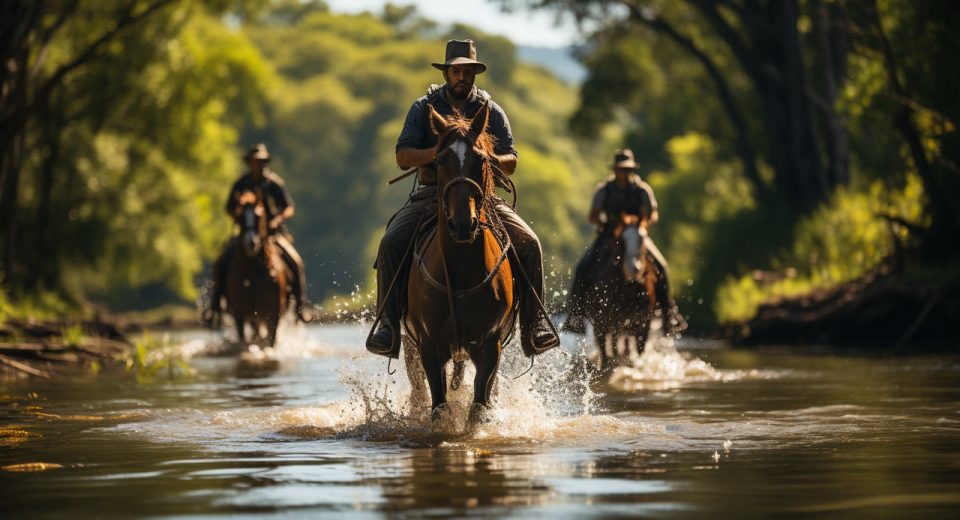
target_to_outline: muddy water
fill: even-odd
[[[323,326],[285,330],[277,352],[234,358],[193,357],[191,376],[170,378],[164,373],[140,382],[126,374],[84,375],[67,381],[10,383],[0,388],[0,515],[4,518],[251,517],[315,518],[322,517],[632,517],[687,518],[785,515],[800,517],[952,517],[960,508],[960,357],[949,355],[888,358],[735,350],[709,343],[656,341],[645,354],[598,385],[586,385],[579,364],[581,347],[573,337],[564,337],[564,348],[541,357],[532,372],[514,380],[527,366],[512,347],[498,379],[498,403],[490,423],[464,434],[462,421],[470,385],[457,392],[450,415],[432,425],[419,399],[411,403],[405,374],[386,375],[386,363],[363,353],[360,326]],[[175,339],[189,353],[200,351],[218,337],[196,332]]]

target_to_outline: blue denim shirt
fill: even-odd
[[[395,149],[412,148],[424,149],[435,145],[438,137],[433,134],[429,124],[427,105],[431,104],[440,115],[447,116],[453,115],[455,111],[446,98],[446,89],[442,86],[432,84],[427,94],[414,101],[408,112]],[[462,108],[467,117],[472,117],[481,106],[485,100],[489,100],[490,116],[488,123],[488,131],[494,136],[494,150],[497,155],[513,154],[517,156],[509,121],[503,109],[484,91],[474,87]],[[432,165],[420,167],[419,182],[424,185],[436,184],[436,172]]]

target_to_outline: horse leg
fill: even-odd
[[[244,321],[239,315],[235,314],[234,317],[234,323],[236,328],[237,334],[237,341],[241,348],[245,347],[245,326]]]
[[[278,316],[270,319],[266,321],[267,327],[267,332],[266,345],[271,348],[275,346],[280,317]]]
[[[446,380],[444,372],[444,366],[449,359],[441,359],[437,345],[428,339],[425,339],[420,350],[422,363],[430,390],[432,403],[432,420],[438,420],[442,411],[446,404]]]
[[[409,413],[413,414],[419,412],[420,406],[430,398],[427,387],[425,373],[420,356],[420,347],[414,341],[410,340],[405,343],[403,351],[407,377],[411,388],[409,399]]]
[[[646,343],[649,337],[650,325],[650,319],[644,319],[637,327],[635,331],[636,349],[636,354],[638,358],[642,355],[645,350]]]
[[[487,413],[490,406],[490,401],[501,353],[500,342],[498,336],[493,336],[484,342],[480,349],[471,351],[471,357],[476,369],[474,385],[474,400],[469,412],[468,427],[472,428],[488,420]]]
[[[609,364],[606,347],[607,333],[605,328],[595,323],[594,329],[594,333],[597,351],[598,353],[598,367],[601,372],[607,371],[607,365]]]

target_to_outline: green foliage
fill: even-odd
[[[180,351],[178,346],[172,343],[168,334],[164,334],[159,340],[149,333],[145,333],[134,343],[134,348],[125,363],[127,370],[135,375],[138,382],[145,383],[159,377],[166,377],[170,379],[192,375],[194,371],[187,360]]]
[[[889,191],[877,180],[866,193],[840,189],[828,203],[798,223],[792,247],[775,255],[771,267],[785,277],[765,284],[749,274],[728,277],[718,291],[714,307],[718,320],[728,322],[748,319],[754,315],[759,304],[772,298],[798,295],[855,279],[870,271],[895,250],[895,241],[902,244],[909,240],[908,231],[880,216],[891,215],[914,223],[921,219],[923,193],[920,181],[915,175],[910,175],[903,190]]]
[[[477,86],[489,91],[509,116],[521,156],[515,180],[520,191],[520,213],[540,232],[550,266],[562,268],[574,263],[586,240],[586,209],[589,197],[570,197],[569,193],[583,193],[603,174],[597,156],[581,147],[563,131],[568,117],[576,107],[576,91],[539,69],[516,62],[513,43],[459,24],[440,37],[422,35],[429,25],[412,9],[389,7],[381,17],[313,12],[294,23],[250,22],[243,30],[278,71],[280,79],[274,103],[268,108],[266,124],[261,129],[248,125],[242,134],[247,141],[262,140],[272,148],[272,167],[288,181],[299,211],[290,225],[305,262],[312,293],[323,300],[335,294],[371,293],[374,273],[370,268],[386,221],[405,201],[410,184],[388,187],[386,181],[398,173],[393,150],[411,101],[423,95],[430,83],[443,83],[442,74],[429,64],[442,59],[445,39],[472,37],[478,42],[479,57],[489,65],[488,72],[478,77]]]
[[[83,317],[83,311],[75,302],[65,299],[63,295],[55,291],[36,291],[29,293],[18,292],[8,293],[0,288],[0,322],[10,319],[31,320],[40,320],[55,319],[59,317],[68,316],[79,318]]]
[[[798,3],[797,33],[771,28],[778,3],[739,5],[705,2],[644,2],[544,0],[525,4],[571,13],[590,20],[598,28],[581,53],[590,73],[570,125],[576,133],[588,139],[609,126],[623,128],[622,144],[633,148],[661,204],[661,222],[652,232],[670,262],[674,291],[696,327],[752,316],[759,301],[847,281],[869,271],[894,250],[894,238],[911,247],[921,240],[938,242],[935,251],[957,251],[955,236],[960,232],[960,132],[956,74],[941,78],[960,48],[954,4],[944,0],[917,3],[904,0]],[[786,78],[775,70],[791,58],[784,52],[771,62],[769,50],[761,41],[785,51],[793,44],[805,76]],[[811,129],[816,146],[800,154],[780,139],[798,128]],[[908,234],[903,226],[893,231],[880,214],[892,215],[936,232]],[[904,128],[915,126],[929,171],[921,169]],[[789,95],[812,106],[792,115],[774,107]],[[756,270],[794,275],[783,280],[761,284],[750,275]],[[835,174],[834,161],[849,161],[849,179],[810,174],[817,171]],[[746,179],[743,146],[756,161],[760,179]],[[901,95],[892,91],[891,72],[903,86]],[[877,12],[890,47],[875,23]],[[632,5],[640,8],[630,18],[623,16]],[[798,164],[807,168],[802,176],[793,173]],[[844,186],[830,197],[823,196],[837,185]],[[823,205],[803,203],[810,198]],[[764,195],[754,201],[753,191]]]
[[[472,37],[489,69],[477,81],[508,113],[521,157],[515,179],[520,193],[520,212],[541,235],[554,293],[568,285],[564,278],[591,238],[586,216],[592,186],[605,177],[612,148],[632,146],[660,203],[661,221],[651,232],[670,262],[674,291],[698,325],[750,316],[761,300],[852,279],[875,266],[907,233],[877,216],[883,212],[922,225],[932,220],[923,198],[936,194],[955,202],[960,176],[945,174],[923,181],[893,118],[906,103],[932,163],[956,166],[960,114],[954,76],[937,73],[951,68],[960,44],[948,1],[881,0],[880,9],[909,99],[892,97],[876,34],[865,23],[864,4],[840,3],[855,30],[847,34],[857,51],[845,54],[835,108],[848,132],[852,182],[819,209],[804,215],[787,209],[795,194],[782,190],[770,200],[755,201],[740,161],[737,137],[751,141],[763,180],[773,187],[772,151],[754,84],[692,2],[648,3],[713,61],[745,119],[742,136],[736,132],[702,63],[659,30],[613,16],[605,19],[582,52],[592,75],[578,92],[541,69],[518,62],[512,42],[459,24],[444,32],[411,7],[388,5],[381,16],[333,14],[322,1],[216,1],[175,3],[107,44],[54,94],[46,111],[31,122],[18,202],[22,210],[17,262],[29,268],[29,291],[0,294],[0,317],[75,311],[69,302],[89,293],[120,306],[194,297],[195,279],[232,230],[222,204],[231,181],[242,172],[240,145],[263,140],[273,151],[272,167],[287,180],[299,208],[291,227],[307,266],[312,295],[351,309],[371,301],[373,272],[370,268],[386,220],[405,200],[409,184],[388,187],[385,181],[395,175],[394,146],[410,103],[443,77],[428,64],[442,59],[445,39]],[[117,13],[115,6],[94,2],[80,5],[84,20],[71,20],[52,42],[40,71],[48,74],[109,28]],[[595,14],[594,7],[618,2],[550,2],[536,3]],[[749,274],[756,269],[797,274],[762,286]],[[147,340],[130,366],[150,374]],[[815,48],[808,18],[803,20],[801,45]],[[822,127],[825,106],[815,104],[816,117]]]
[[[77,346],[81,344],[85,336],[83,328],[80,324],[72,324],[62,328],[61,333],[61,337],[66,345],[71,346]]]
[[[647,179],[654,189],[660,209],[660,223],[652,228],[651,235],[669,260],[674,294],[680,298],[684,311],[701,324],[713,321],[709,306],[703,303],[712,301],[717,287],[729,271],[735,272],[751,262],[762,261],[763,255],[758,252],[756,241],[779,241],[773,228],[757,214],[748,183],[741,177],[738,163],[720,158],[715,140],[703,134],[691,133],[669,140],[666,146],[673,169],[652,172]]]
[[[201,12],[183,8],[148,24],[140,31],[127,32],[93,61],[84,74],[62,88],[52,102],[57,114],[39,122],[41,135],[50,134],[50,149],[34,148],[24,167],[27,180],[21,204],[27,214],[36,214],[37,232],[24,235],[22,248],[36,263],[36,276],[49,287],[64,287],[76,294],[99,294],[116,303],[129,299],[129,288],[162,283],[181,298],[192,298],[195,293],[193,278],[217,250],[227,228],[222,222],[221,193],[238,168],[236,153],[239,125],[262,122],[274,74],[245,36],[227,28],[220,21]],[[76,27],[50,51],[63,54],[94,29]],[[48,179],[41,174],[47,168],[57,173]]]

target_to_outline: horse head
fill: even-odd
[[[241,212],[240,221],[241,231],[240,240],[244,254],[249,258],[253,258],[259,255],[263,248],[263,244],[266,236],[265,209],[261,198],[254,191],[245,191],[236,196]]]
[[[493,194],[494,185],[490,161],[493,154],[492,137],[486,132],[490,110],[489,105],[485,104],[471,120],[459,115],[444,117],[429,105],[431,129],[438,138],[437,168],[438,172],[438,183],[441,187],[439,205],[440,218],[445,221],[448,232],[455,242],[463,244],[473,243],[478,236],[479,224],[483,217],[482,206],[487,197]]]

